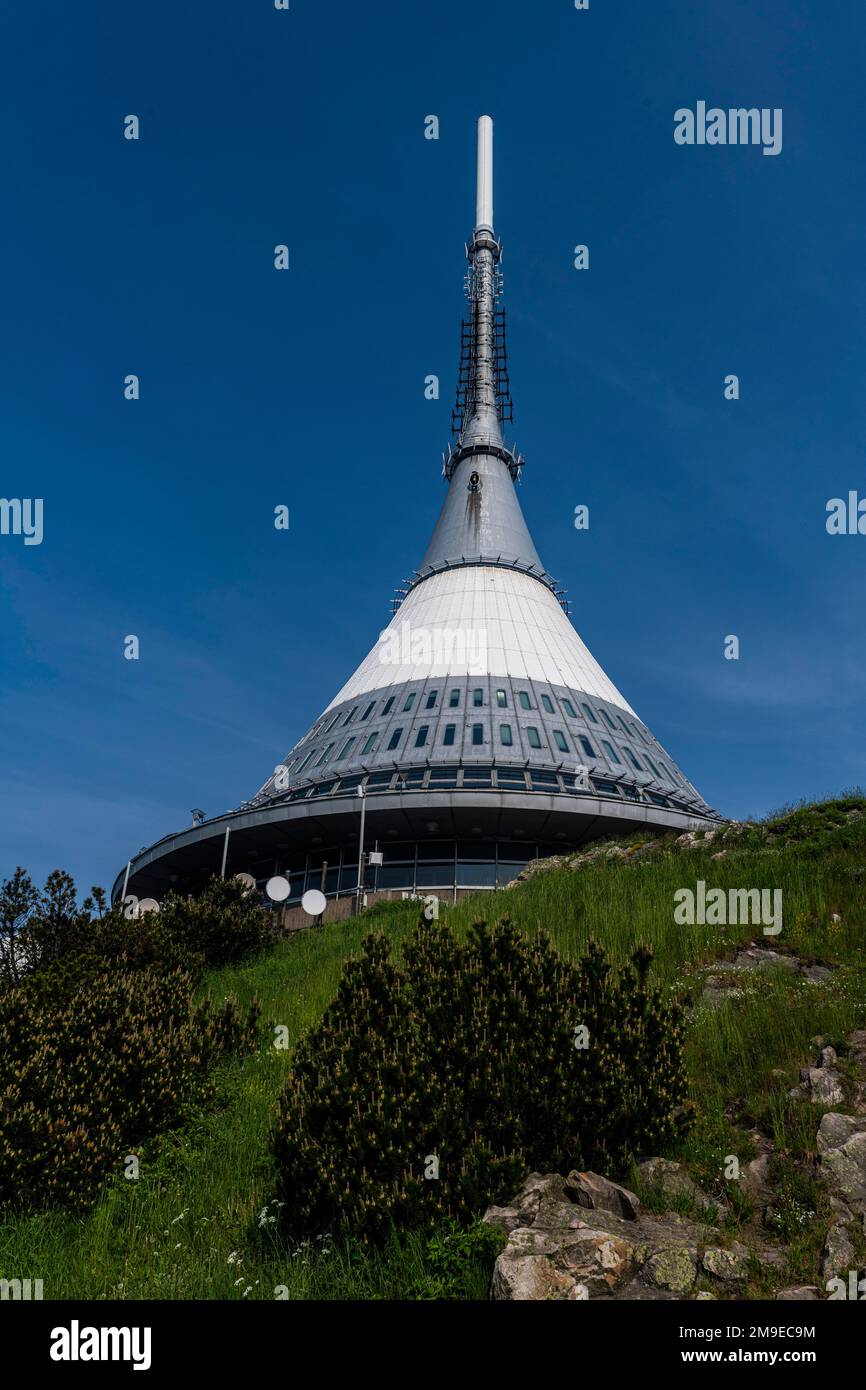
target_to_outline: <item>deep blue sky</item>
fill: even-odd
[[[0,872],[67,867],[83,885],[109,882],[131,852],[187,822],[193,805],[216,815],[251,795],[377,639],[394,585],[418,563],[443,497],[439,455],[448,438],[462,301],[463,245],[473,223],[474,118],[488,111],[496,122],[496,224],[504,241],[515,437],[528,458],[520,497],[543,562],[569,588],[575,625],[613,680],[714,806],[738,818],[865,781],[864,538],[827,536],[826,499],[866,487],[864,296],[866,17],[854,0],[594,0],[583,14],[568,0],[439,0],[432,6],[397,0],[294,0],[288,14],[264,0],[160,0],[82,5],[50,1],[2,17],[2,495],[45,498],[45,542],[36,548],[2,536]],[[697,103],[784,108],[784,151],[676,146],[673,111]],[[140,373],[143,399],[124,402],[122,379]],[[121,138],[125,114],[141,116],[140,142]],[[273,246],[290,245],[292,270],[273,270]],[[590,245],[590,272],[572,269],[572,247]],[[741,376],[741,401],[723,400],[727,372]],[[726,633],[741,638],[739,663],[721,657]],[[276,503],[291,508],[289,533],[272,529]],[[590,505],[591,531],[574,531],[574,506]],[[424,401],[423,378],[441,376],[441,401]],[[140,636],[141,660],[123,660],[125,634]],[[424,116],[440,117],[440,141],[423,139]]]

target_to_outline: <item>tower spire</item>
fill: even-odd
[[[501,256],[501,245],[495,237],[493,226],[493,122],[490,116],[482,115],[477,123],[476,223],[471,244],[466,246],[470,269],[467,279],[467,290],[472,306],[470,356],[466,414],[460,436],[461,444],[486,442],[501,447],[503,443],[497,397],[496,355],[497,351],[496,303],[499,296],[499,280],[498,266]]]
[[[491,117],[482,114],[477,123],[477,172],[476,195],[476,232],[483,230],[493,233],[493,123]]]

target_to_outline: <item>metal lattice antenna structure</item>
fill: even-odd
[[[288,901],[296,904],[306,888],[321,888],[331,897],[353,893],[360,873],[371,891],[459,893],[508,881],[529,858],[577,846],[589,838],[647,828],[679,830],[719,823],[717,817],[604,672],[569,621],[563,591],[543,568],[515,493],[524,460],[503,437],[502,426],[511,416],[500,266],[503,251],[493,226],[493,120],[484,115],[478,121],[475,227],[467,248],[469,313],[462,326],[460,371],[452,439],[444,460],[447,493],[419,568],[399,587],[392,621],[321,715],[287,753],[255,795],[237,810],[170,835],[135,857],[119,875],[113,892],[159,896],[170,888],[193,892],[213,871],[250,873],[261,886],[273,873],[289,878]],[[383,846],[383,865],[364,867],[364,833]]]

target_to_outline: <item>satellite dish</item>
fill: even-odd
[[[266,894],[274,902],[283,902],[289,897],[290,891],[290,886],[289,882],[285,877],[279,876],[274,876],[267,881],[266,888]]]
[[[307,914],[311,916],[319,916],[325,911],[326,905],[326,897],[319,889],[311,889],[304,893],[301,902],[302,907]]]
[[[137,915],[141,916],[142,914],[151,913],[160,911],[160,905],[158,901],[152,898],[144,898],[139,901]]]
[[[256,889],[256,880],[251,874],[243,872],[234,875],[235,881],[239,882],[245,888],[244,897]]]

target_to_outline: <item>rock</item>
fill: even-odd
[[[740,1181],[743,1189],[748,1195],[754,1198],[760,1198],[769,1192],[768,1176],[769,1160],[769,1153],[764,1153],[747,1163],[741,1171]]]
[[[484,1220],[507,1231],[509,1241],[497,1260],[490,1296],[498,1300],[572,1300],[676,1296],[678,1291],[693,1287],[697,1265],[697,1250],[706,1230],[674,1212],[661,1215],[643,1212],[634,1194],[600,1175],[580,1173],[565,1179],[557,1175],[531,1174],[517,1195],[504,1206],[489,1209]],[[586,1200],[615,1202],[627,1216],[597,1206],[588,1208],[573,1199],[578,1195]],[[515,1214],[525,1215],[526,1225],[513,1226]]]
[[[616,1293],[613,1297],[615,1301],[677,1301],[681,1296],[671,1291],[649,1286],[633,1281]]]
[[[821,1272],[825,1281],[856,1267],[854,1245],[846,1228],[840,1221],[829,1228],[823,1250]]]
[[[664,1158],[651,1158],[639,1163],[638,1170],[645,1183],[650,1187],[659,1190],[664,1197],[671,1199],[682,1197],[688,1198],[697,1205],[707,1208],[711,1208],[721,1215],[724,1211],[724,1206],[708,1197],[692,1179],[681,1164]]]
[[[853,1134],[839,1146],[825,1149],[819,1157],[822,1172],[839,1190],[847,1200],[859,1204],[866,1202],[866,1133],[861,1131]]]
[[[642,1270],[642,1280],[663,1290],[667,1290],[675,1294],[684,1294],[690,1291],[695,1281],[697,1270],[696,1254],[691,1251],[683,1248],[673,1248],[659,1251],[647,1261]]]
[[[707,1273],[725,1283],[744,1282],[748,1277],[748,1266],[749,1252],[746,1247],[741,1246],[733,1249],[726,1249],[719,1247],[712,1247],[705,1250],[702,1259],[702,1266]]]
[[[609,1211],[626,1220],[636,1220],[641,1205],[635,1194],[626,1188],[600,1175],[590,1172],[579,1172],[574,1170],[568,1176],[565,1182],[565,1190],[568,1197],[579,1206],[594,1210]]]
[[[482,1219],[484,1223],[498,1227],[509,1233],[522,1224],[520,1216],[516,1209],[512,1207],[507,1208],[492,1206],[487,1209]]]
[[[498,1301],[586,1301],[589,1297],[588,1288],[571,1278],[567,1271],[558,1271],[547,1256],[527,1256],[521,1259],[507,1259],[501,1254],[495,1264],[490,1295]]]
[[[813,964],[803,969],[803,976],[811,982],[816,983],[822,983],[832,978],[832,974],[835,967],[831,967],[818,964]]]
[[[581,1222],[583,1229],[575,1230],[563,1226],[557,1229],[519,1228],[510,1234],[508,1245],[495,1262],[492,1292],[495,1299],[578,1299],[609,1294],[632,1269],[633,1249],[627,1242],[607,1231],[589,1229]],[[585,1286],[586,1293],[581,1292],[579,1286]]]
[[[817,1286],[793,1286],[781,1290],[775,1294],[775,1301],[812,1301],[821,1299],[821,1294]]]
[[[794,1088],[794,1095],[804,1093],[810,1103],[823,1106],[834,1106],[844,1101],[844,1092],[841,1075],[834,1069],[827,1067],[818,1068],[805,1068],[801,1070],[801,1083],[799,1088]]]
[[[822,1116],[817,1135],[817,1147],[819,1154],[827,1150],[838,1148],[856,1133],[864,1129],[864,1122],[852,1116],[832,1112]]]

